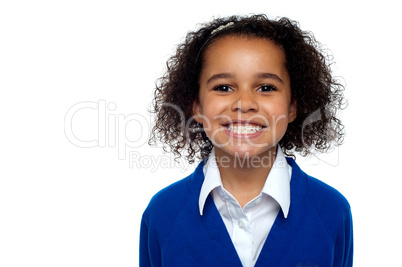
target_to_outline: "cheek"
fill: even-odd
[[[289,114],[289,105],[284,101],[273,101],[262,106],[266,114],[269,114],[269,116],[274,118],[283,117],[281,118],[285,117],[287,118]]]
[[[284,102],[276,102],[274,103],[265,107],[266,114],[268,114],[268,120],[270,125],[271,130],[283,132],[286,131],[289,121],[289,106]]]
[[[223,112],[227,106],[227,103],[224,101],[220,99],[214,98],[205,98],[202,104],[202,112],[204,116],[211,118]]]

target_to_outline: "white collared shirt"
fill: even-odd
[[[244,267],[250,267],[254,266],[280,209],[282,209],[285,218],[287,217],[290,205],[290,182],[292,169],[288,164],[280,146],[278,145],[276,158],[267,178],[261,193],[255,198],[246,204],[243,209],[235,198],[223,187],[218,166],[215,159],[215,153],[212,149],[209,159],[203,168],[205,179],[201,188],[199,203],[200,214],[202,215],[205,202],[210,193],[227,229],[238,255]]]

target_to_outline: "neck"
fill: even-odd
[[[276,157],[276,147],[265,152],[261,155],[253,157],[230,157],[226,155],[220,155],[219,151],[215,153],[216,159],[219,169],[223,186],[228,191],[233,195],[242,207],[260,194],[264,186],[267,177],[271,169]]]

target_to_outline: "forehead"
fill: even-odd
[[[204,57],[202,72],[218,68],[229,68],[234,64],[242,64],[249,67],[256,68],[262,68],[275,69],[282,72],[285,68],[285,54],[282,48],[269,39],[263,38],[243,36],[236,36],[229,35],[220,38],[211,43],[207,48],[205,52]]]

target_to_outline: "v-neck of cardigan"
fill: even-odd
[[[287,158],[288,164],[292,165],[291,192],[291,198],[292,200],[288,216],[286,220],[281,210],[278,214],[256,262],[255,267],[262,266],[274,266],[280,257],[282,249],[287,239],[289,234],[294,226],[302,205],[306,191],[307,181],[304,174],[291,158]],[[215,244],[216,250],[220,258],[222,266],[242,267],[240,260],[222,219],[210,195],[205,202],[204,213],[201,217],[202,223]],[[200,190],[204,176],[202,172],[202,165],[201,163],[193,175],[190,187],[196,201],[199,196]]]

